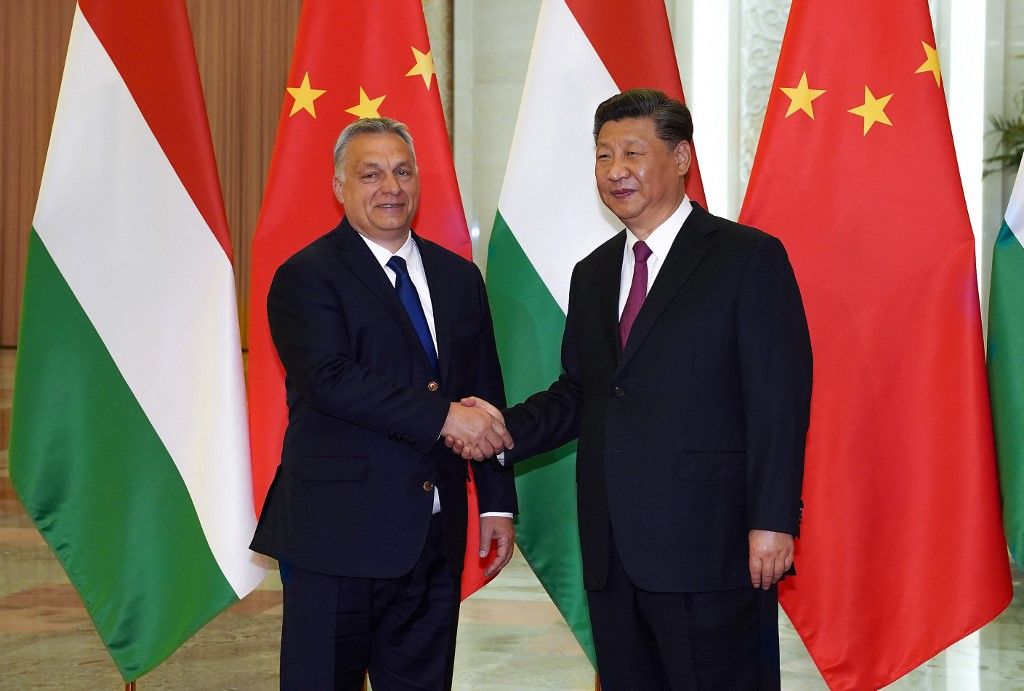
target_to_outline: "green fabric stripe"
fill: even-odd
[[[1009,548],[1016,563],[1024,568],[1024,249],[1005,222],[996,239],[992,264],[989,315],[988,366],[994,426],[1003,501],[1004,524]]]
[[[516,465],[516,479],[520,510],[517,520],[517,541],[524,555],[566,621],[591,663],[596,667],[596,659],[585,593],[582,584],[582,571],[577,520],[575,472],[576,442]],[[539,390],[547,388],[561,372],[560,344],[565,322],[564,316],[499,212],[496,217],[488,254],[488,291],[494,317],[496,337],[510,404],[518,402]]]
[[[31,232],[21,327],[17,357],[10,448],[10,477],[22,503],[75,585],[100,635],[125,680],[134,680],[154,668],[210,619],[237,599],[215,562],[185,486],[173,462],[38,235]]]

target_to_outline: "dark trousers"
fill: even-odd
[[[280,681],[281,689],[309,691],[324,689],[358,691],[367,672],[374,691],[437,691],[451,686],[459,603],[458,580],[450,571],[444,552],[441,517],[433,516],[424,552],[410,573],[394,580],[324,575],[282,564],[284,607],[282,631]]]
[[[763,688],[762,649],[762,594],[753,588],[714,592],[688,593],[657,593],[637,589],[624,571],[613,541],[610,546],[608,580],[603,590],[587,592],[601,684],[604,691],[715,690],[741,691]]]

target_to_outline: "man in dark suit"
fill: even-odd
[[[504,420],[516,443],[505,459],[516,461],[556,447],[578,436],[577,471],[579,524],[584,574],[601,680],[604,689],[746,689],[762,687],[764,645],[759,639],[759,588],[770,589],[791,567],[800,514],[800,493],[811,384],[811,352],[802,301],[785,249],[774,236],[713,216],[687,199],[683,185],[691,162],[692,120],[685,106],[657,91],[637,88],[601,103],[595,114],[596,180],[602,201],[627,227],[576,265],[572,278],[562,351],[563,374],[549,389],[504,412]],[[450,439],[456,450],[465,452],[465,445]],[[483,401],[466,401],[489,410]]]
[[[476,266],[410,231],[419,196],[419,181],[411,136],[403,124],[384,118],[359,119],[343,130],[336,145],[334,190],[346,213],[339,225],[285,262],[277,271],[268,295],[268,314],[273,340],[285,369],[289,419],[280,466],[268,494],[251,548],[280,560],[284,597],[280,686],[290,689],[360,689],[366,670],[376,691],[450,688],[467,521],[467,465],[437,442],[441,433],[467,438],[490,456],[512,443],[503,426],[481,408],[465,407],[456,401],[472,393],[501,402],[503,387],[483,281]],[[475,470],[482,552],[498,544],[487,575],[495,574],[511,557],[515,492],[511,473],[495,465],[481,465]]]

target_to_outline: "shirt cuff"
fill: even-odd
[[[511,513],[505,512],[484,512],[480,514],[480,517],[501,517],[512,518],[515,516]]]

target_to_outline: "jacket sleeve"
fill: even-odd
[[[748,528],[798,534],[801,509],[800,495],[802,482],[805,441],[809,420],[812,368],[810,338],[798,285],[784,248],[776,238],[765,235],[751,252],[741,281],[737,312],[738,353],[740,362],[747,445],[746,494],[746,517]]]
[[[480,328],[477,340],[478,345],[477,366],[473,389],[476,395],[500,409],[505,407],[505,397],[503,380],[495,342],[492,319],[484,283],[478,269],[474,266],[480,318]],[[485,463],[474,463],[472,467],[477,490],[479,509],[480,513],[491,512],[518,513],[518,506],[513,471],[510,464],[504,467],[494,461]]]
[[[268,317],[272,338],[289,380],[307,405],[316,411],[374,431],[387,437],[408,443],[425,454],[434,446],[448,412],[448,402],[418,387],[403,386],[362,365],[346,347],[350,340],[339,295],[319,267],[311,262],[288,261],[278,269],[268,295]]]

